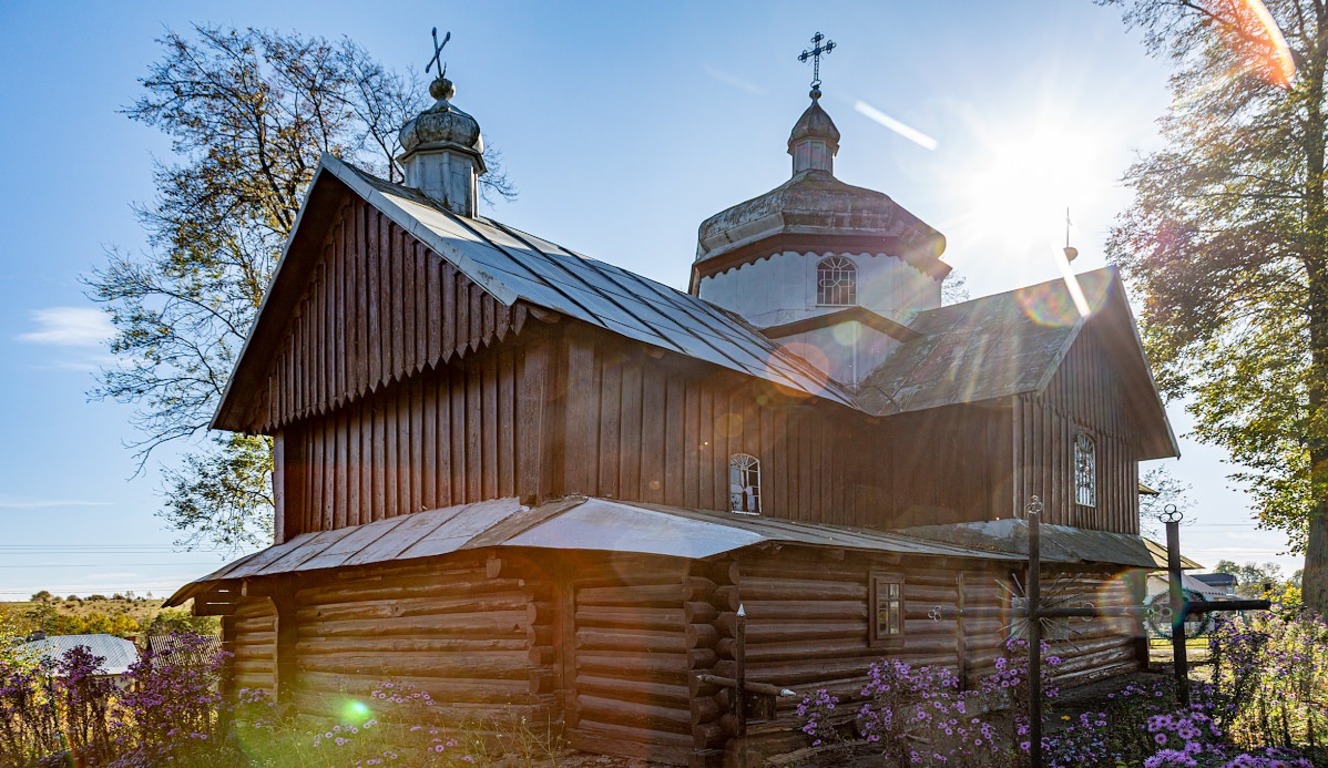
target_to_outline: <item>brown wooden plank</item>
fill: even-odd
[[[426,357],[428,364],[437,366],[444,358],[443,335],[443,326],[446,321],[443,310],[442,282],[443,276],[442,259],[431,251],[420,245],[416,245],[423,255],[425,266],[425,277],[426,323],[428,343]]]
[[[567,391],[564,432],[567,441],[565,451],[568,458],[564,465],[563,491],[568,494],[595,495],[599,463],[598,448],[599,430],[593,427],[600,415],[597,373],[596,349],[592,342],[579,336],[568,338],[565,350]]]
[[[457,302],[456,284],[458,280],[458,273],[450,263],[443,263],[442,278],[440,286],[441,305],[443,316],[441,327],[443,332],[441,347],[444,358],[450,360],[458,348],[460,313],[460,308]]]
[[[472,365],[479,361],[481,375],[479,380],[480,388],[481,429],[480,442],[482,454],[482,465],[483,474],[482,489],[483,499],[498,498],[499,457],[498,452],[498,379],[497,356],[494,350],[489,349],[484,352],[481,359],[472,361]]]
[[[543,455],[545,410],[548,404],[548,348],[546,344],[523,347],[517,362],[520,385],[517,391],[517,474],[518,496],[542,498],[548,489],[543,482]]]
[[[430,398],[435,404],[437,430],[435,475],[436,493],[435,506],[446,507],[456,503],[452,481],[450,397],[451,368],[444,368],[438,371],[430,387]]]
[[[497,456],[499,468],[498,496],[506,498],[516,495],[516,471],[515,467],[516,445],[515,431],[516,427],[515,358],[510,346],[504,345],[501,349],[497,371],[498,381],[498,435]]]
[[[635,355],[624,363],[622,370],[620,441],[619,447],[620,465],[619,485],[620,498],[632,500],[642,499],[641,490],[641,476],[643,421],[643,405],[641,357]]]
[[[387,230],[388,222],[386,217],[380,217],[380,236],[385,244],[383,251],[388,257],[388,278],[390,282],[387,287],[386,303],[390,308],[392,342],[390,343],[391,359],[387,366],[388,378],[400,379],[409,368],[409,362],[406,356],[407,349],[413,349],[413,339],[407,336],[408,326],[405,315],[408,310],[407,297],[413,297],[413,293],[405,282],[404,258],[401,239]]]
[[[601,406],[598,424],[598,466],[596,484],[599,494],[611,498],[620,498],[619,481],[621,458],[621,432],[623,357],[617,350],[609,348],[601,353],[599,401]]]
[[[664,399],[663,406],[665,434],[663,450],[663,495],[664,503],[676,506],[685,505],[686,495],[684,487],[685,477],[684,465],[685,461],[686,423],[684,418],[685,382],[677,374],[668,376],[664,386]]]
[[[466,484],[467,501],[476,501],[484,498],[484,479],[486,470],[483,453],[483,432],[485,427],[483,401],[483,374],[480,366],[473,359],[464,371],[466,396],[465,405],[465,454],[467,461]]]
[[[469,478],[472,455],[467,454],[467,416],[466,405],[467,395],[465,370],[453,370],[450,382],[451,390],[450,416],[451,420],[451,448],[453,505],[476,500],[469,492]]]

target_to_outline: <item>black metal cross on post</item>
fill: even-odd
[[[432,35],[434,46],[433,57],[426,66],[426,74],[433,68],[438,68],[438,79],[445,77],[445,65],[441,64],[440,56],[442,50],[450,39],[450,31],[446,32],[443,40],[441,44],[438,42],[436,26],[432,30]]]
[[[824,35],[818,31],[811,39],[814,48],[804,50],[798,57],[800,62],[806,63],[809,58],[813,61],[814,75],[811,83],[812,89],[812,98],[819,98],[821,81],[819,75],[819,65],[821,56],[830,54],[836,46],[834,42],[826,39]]]

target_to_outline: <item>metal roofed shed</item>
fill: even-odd
[[[140,659],[136,645],[127,639],[107,634],[86,634],[84,635],[56,635],[24,643],[19,647],[23,650],[37,654],[45,659],[56,662],[66,653],[76,647],[85,646],[93,656],[102,658],[101,670],[103,674],[116,677],[124,675],[132,665]]]

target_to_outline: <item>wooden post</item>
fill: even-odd
[[[1028,534],[1028,562],[1026,608],[1028,627],[1028,671],[1030,690],[1029,714],[1030,720],[1030,764],[1032,768],[1042,768],[1042,709],[1041,672],[1040,549],[1040,514],[1043,505],[1035,495],[1029,502],[1027,510]]]
[[[747,751],[745,741],[747,733],[747,703],[745,669],[745,649],[746,619],[745,606],[740,604],[737,611],[734,652],[736,687],[734,694],[737,722],[737,737],[739,741],[738,756],[738,768],[747,768]]]
[[[1179,545],[1179,524],[1184,515],[1173,505],[1168,505],[1161,517],[1165,524],[1168,554],[1169,592],[1169,601],[1171,612],[1173,660],[1178,702],[1181,707],[1189,707],[1189,688],[1187,654],[1184,626],[1187,615],[1181,581],[1181,567]]]

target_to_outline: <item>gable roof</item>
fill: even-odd
[[[316,249],[295,247],[315,200],[324,201],[334,185],[359,196],[507,307],[521,301],[652,346],[775,383],[786,388],[851,407],[855,399],[845,388],[829,380],[803,359],[766,338],[740,318],[694,296],[483,217],[460,217],[415,190],[382,180],[329,155],[324,156],[250,334],[212,424],[218,429],[241,391],[264,381],[268,356],[250,351],[262,335],[277,332],[288,320],[310,265],[320,257]]]
[[[921,312],[898,331],[906,341],[853,392],[738,317],[695,296],[597,260],[487,218],[456,216],[416,190],[379,179],[329,155],[324,155],[264,302],[213,420],[213,428],[236,428],[245,392],[265,383],[270,357],[261,346],[290,320],[299,294],[320,254],[305,242],[327,224],[327,209],[346,194],[356,194],[505,306],[525,305],[549,310],[615,334],[876,416],[1008,397],[1045,389],[1070,347],[1089,323],[1103,330],[1144,436],[1144,458],[1169,457],[1180,453],[1144,355],[1118,273],[1111,267],[1076,276],[1093,312],[1081,318],[1062,279]]]
[[[1090,310],[1086,316],[1079,313],[1064,279],[1058,279],[919,313],[907,327],[918,335],[905,343],[865,378],[857,394],[860,409],[881,416],[963,403],[973,403],[1041,391],[1048,385],[1073,344],[1090,325],[1098,330],[1111,356],[1144,437],[1144,459],[1178,456],[1178,445],[1153,381],[1117,269],[1108,267],[1075,276]]]

